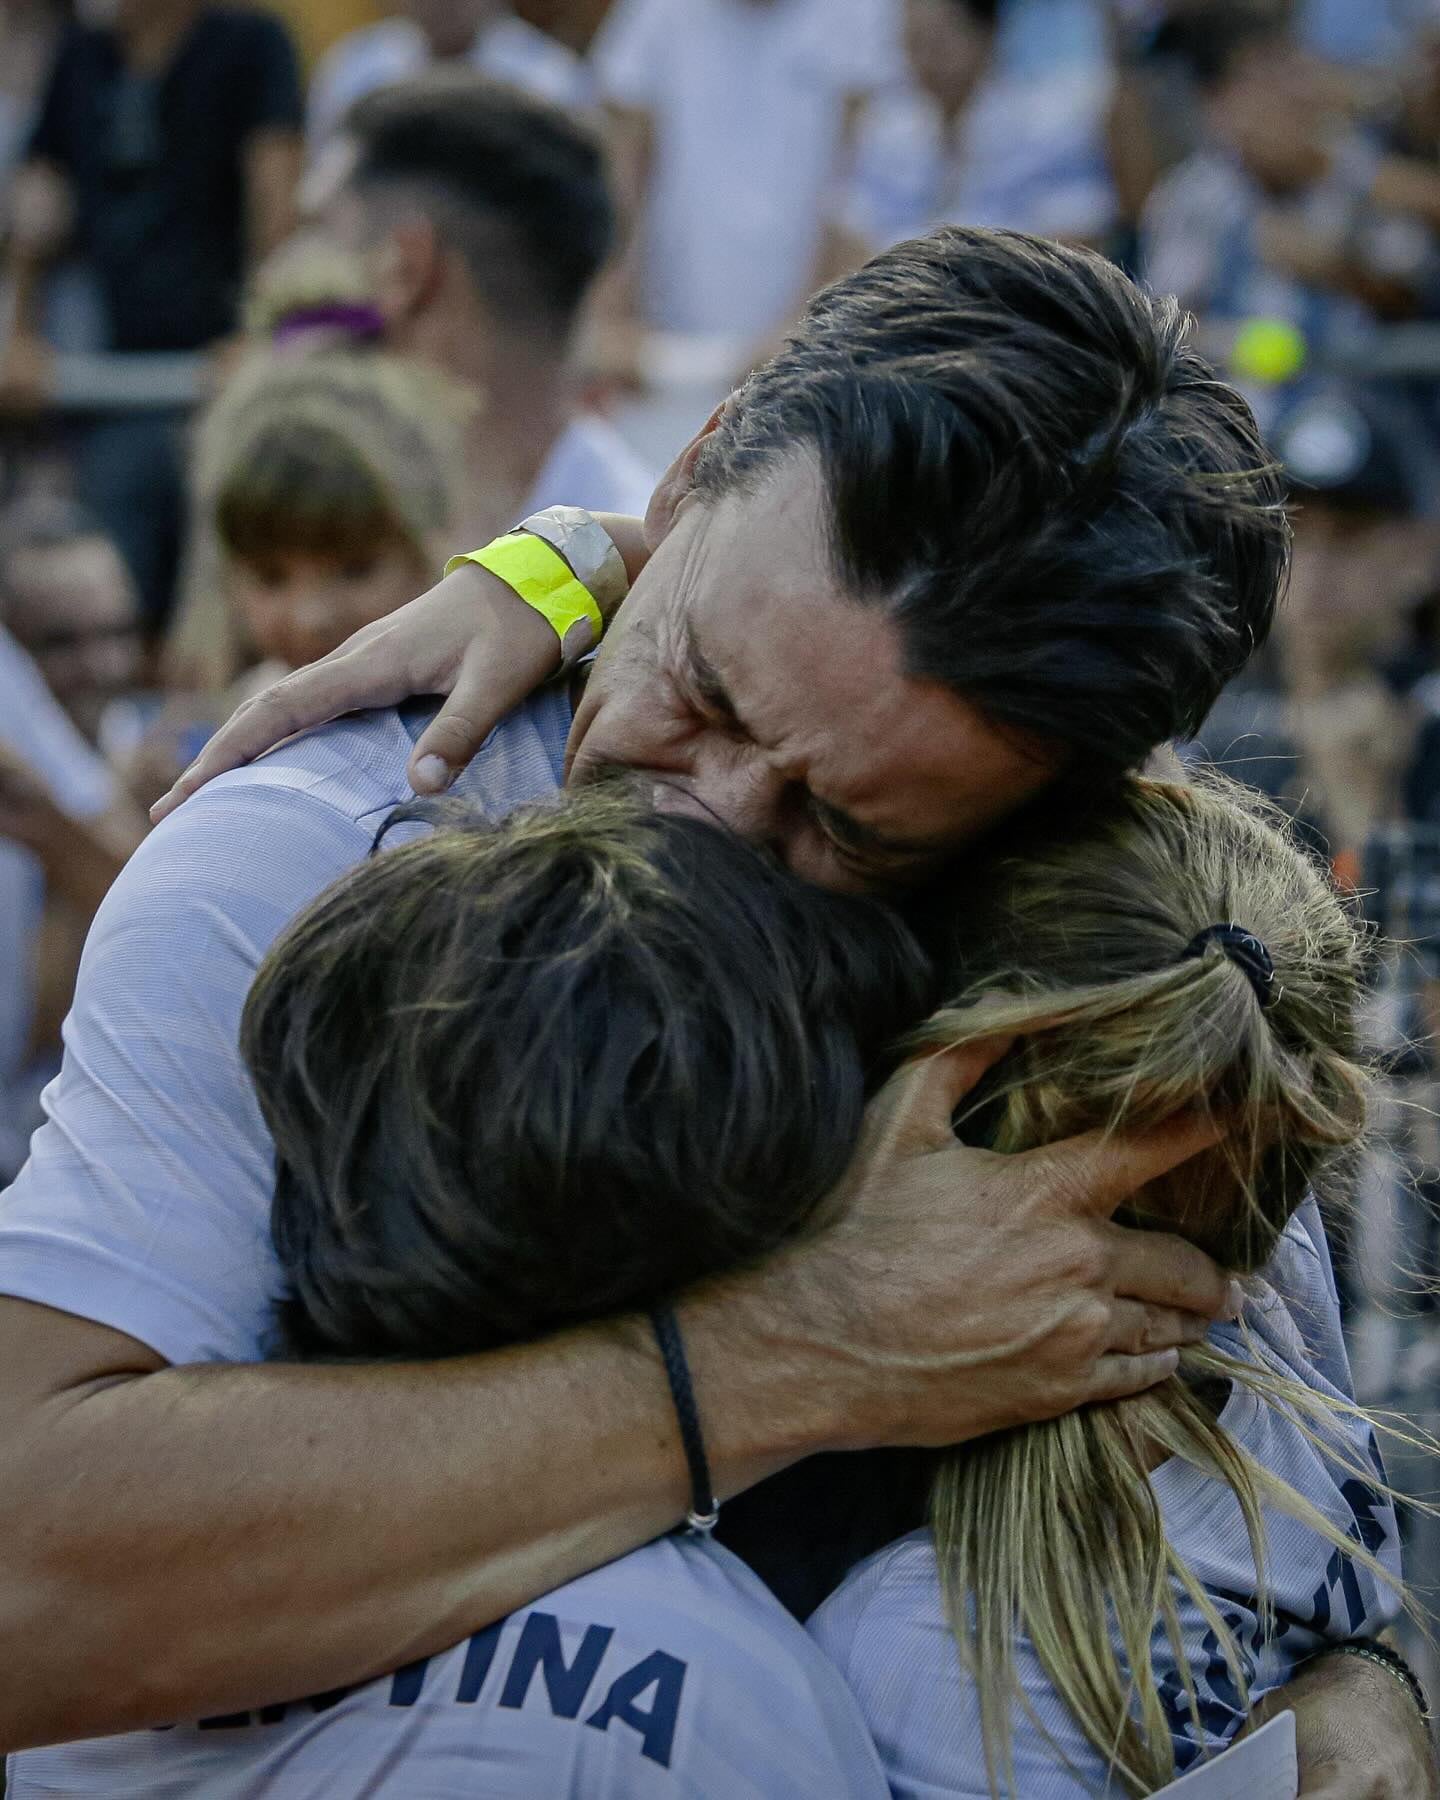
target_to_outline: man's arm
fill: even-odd
[[[144,822],[131,805],[117,797],[105,813],[87,817],[67,811],[24,757],[0,741],[0,838],[21,846],[36,858],[45,883],[45,911],[35,944],[34,993],[28,1048],[30,1055],[51,1057],[59,1049],[61,1024],[69,1008],[84,939],[96,911],[123,864],[144,835]],[[42,721],[30,719],[35,746],[43,748]],[[11,692],[12,703],[24,697]]]
[[[1249,1732],[1287,1708],[1295,1712],[1301,1800],[1440,1800],[1440,1781],[1430,1732],[1413,1698],[1396,1676],[1354,1655],[1322,1654],[1306,1664],[1289,1683],[1262,1698],[1246,1728]]]
[[[482,1623],[669,1528],[684,1507],[684,1486],[660,1372],[642,1329],[616,1327],[476,1361],[376,1368],[166,1368],[146,1346],[90,1322],[14,1299],[0,1301],[0,1542],[0,1639],[16,1658],[0,1704],[0,1743],[6,1748],[214,1714],[353,1682],[446,1647]],[[727,1471],[766,1460],[757,1446],[722,1438],[729,1400],[707,1421]],[[773,1417],[778,1399],[765,1375],[750,1397],[759,1418]],[[747,1382],[739,1370],[727,1387],[742,1408]],[[813,1412],[791,1429],[815,1430]]]
[[[27,162],[13,178],[7,234],[0,269],[0,413],[25,418],[43,411],[50,403],[53,387],[53,352],[39,334],[40,299],[46,273],[72,233],[74,209],[73,189],[66,173],[56,164],[38,157]]]
[[[359,1680],[432,1651],[667,1528],[684,1510],[684,1466],[663,1378],[643,1326],[623,1322],[480,1358],[381,1367],[180,1366],[186,1344],[245,1345],[265,1304],[268,1154],[233,1042],[245,976],[296,905],[275,871],[305,891],[351,849],[352,823],[332,824],[311,791],[294,792],[282,757],[266,766],[274,787],[219,789],[141,847],[104,906],[85,956],[61,1080],[30,1165],[0,1207],[0,1422],[0,1654],[11,1674],[0,1697],[0,1748],[221,1713]],[[1086,1143],[1005,1159],[955,1145],[947,1121],[974,1068],[933,1063],[883,1098],[839,1223],[755,1273],[690,1297],[681,1310],[716,1479],[728,1495],[812,1449],[961,1438],[1161,1379],[1176,1359],[1149,1349],[1201,1331],[1168,1308],[1215,1311],[1226,1285],[1199,1252],[1156,1234],[1124,1234],[1107,1219],[1119,1197],[1211,1139],[1201,1126],[1136,1145]]]

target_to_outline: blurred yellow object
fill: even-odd
[[[269,0],[270,8],[279,14],[291,28],[306,67],[311,67],[321,54],[340,37],[361,26],[372,24],[394,8],[380,5],[379,0]]]
[[[1290,323],[1281,320],[1258,318],[1245,322],[1237,331],[1231,353],[1232,372],[1242,378],[1266,384],[1280,384],[1294,379],[1304,366],[1307,354],[1305,339],[1300,331]]]

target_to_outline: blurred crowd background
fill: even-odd
[[[1016,228],[1092,244],[1192,311],[1213,361],[1245,389],[1293,486],[1296,533],[1294,583],[1279,631],[1186,753],[1213,758],[1275,795],[1396,944],[1376,966],[1373,1033],[1391,1069],[1390,1098],[1350,1221],[1336,1221],[1360,1392],[1435,1420],[1440,1342],[1425,1289],[1440,1260],[1430,1208],[1440,1159],[1431,1030],[1440,1020],[1440,0],[527,0],[286,0],[265,8],[187,0],[4,0],[0,24],[0,1186],[18,1165],[51,1072],[87,924],[160,793],[237,701],[282,668],[312,659],[427,586],[444,557],[547,503],[639,512],[655,476],[818,286],[887,244],[947,221]],[[1440,1584],[1440,1546],[1418,1527],[1411,1562],[1420,1586]]]

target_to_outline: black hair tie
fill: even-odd
[[[1200,958],[1212,943],[1217,944],[1228,958],[1244,972],[1263,1010],[1273,1006],[1284,991],[1276,985],[1274,963],[1268,948],[1258,936],[1232,922],[1212,925],[1199,932],[1182,954],[1181,961]]]
[[[714,1494],[689,1368],[679,1327],[673,1311],[657,1308],[651,1312],[650,1319],[662,1356],[676,1412],[691,1485],[691,1504],[686,1515],[686,1525],[691,1532],[710,1533],[719,1520],[719,1504]]]

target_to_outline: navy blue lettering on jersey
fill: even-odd
[[[663,1767],[669,1767],[687,1665],[667,1653],[657,1651],[616,1678],[600,1707],[585,1719],[585,1724],[604,1731],[615,1718],[641,1734],[641,1753]],[[652,1686],[655,1694],[647,1711],[636,1703]]]
[[[1369,1604],[1355,1562],[1337,1547],[1333,1548],[1312,1598],[1308,1617],[1295,1618],[1281,1611],[1272,1617],[1268,1638],[1272,1646],[1294,1631],[1309,1642],[1327,1637],[1339,1641],[1365,1630]],[[1200,1730],[1223,1741],[1246,1715],[1246,1707],[1229,1662],[1213,1629],[1208,1629],[1203,1640],[1204,1669],[1194,1673]],[[1261,1606],[1255,1595],[1210,1591],[1232,1636],[1247,1686],[1254,1685],[1258,1657],[1268,1641]],[[1390,1505],[1381,1492],[1354,1475],[1339,1482],[1339,1491],[1352,1513],[1346,1534],[1371,1556],[1379,1556],[1389,1536],[1384,1518]],[[1185,1773],[1200,1756],[1203,1740],[1197,1736],[1195,1715],[1179,1670],[1171,1670],[1160,1683],[1159,1694],[1170,1725],[1175,1751],[1177,1773]],[[1379,1448],[1372,1432],[1367,1449],[1382,1481],[1386,1478]]]
[[[496,1703],[505,1709],[522,1710],[534,1688],[536,1674],[552,1717],[579,1720],[614,1634],[612,1627],[589,1624],[573,1656],[567,1661],[557,1617],[533,1610],[525,1618]],[[583,1718],[583,1725],[604,1732],[616,1721],[638,1735],[640,1753],[663,1768],[670,1766],[688,1668],[683,1660],[657,1649],[619,1673],[592,1711]],[[453,1695],[430,1693],[431,1700],[474,1705],[494,1665],[505,1620],[471,1635]],[[257,1711],[217,1716],[198,1721],[202,1730],[233,1730],[281,1723],[297,1705],[323,1713],[355,1690],[342,1688],[294,1703],[269,1705]],[[390,1677],[387,1708],[412,1708],[425,1693],[433,1658],[422,1658],[402,1667]]]
[[[472,1704],[477,1700],[493,1662],[500,1640],[503,1625],[501,1621],[473,1635],[469,1641],[456,1696],[457,1704]]]
[[[566,1663],[557,1619],[548,1613],[533,1612],[527,1616],[498,1705],[517,1710],[523,1707],[537,1668],[542,1672],[545,1690],[553,1714],[570,1720],[577,1716],[613,1634],[611,1627],[588,1626],[572,1663]]]

